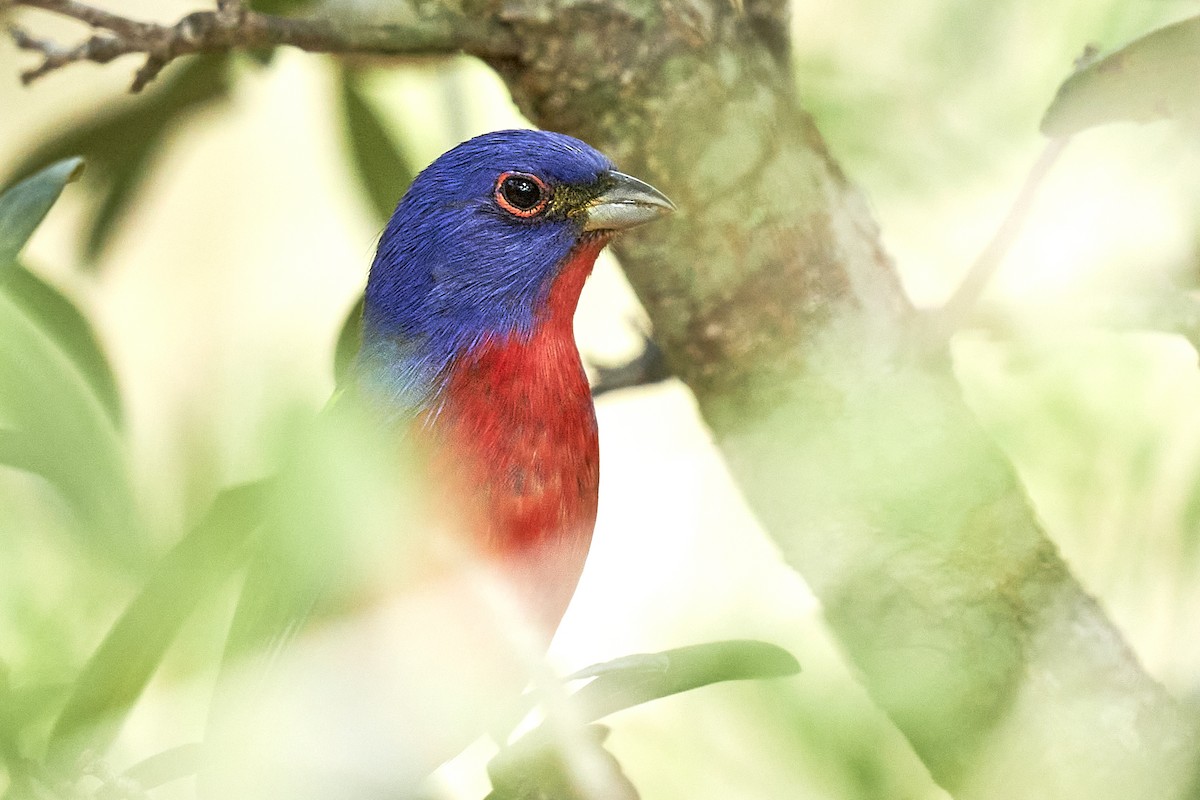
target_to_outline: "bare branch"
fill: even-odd
[[[1032,208],[1037,191],[1069,142],[1070,136],[1050,140],[1030,170],[1008,214],[991,239],[972,265],[960,286],[938,314],[938,333],[948,336],[961,326],[970,315],[988,284],[1019,235]]]
[[[640,353],[625,363],[613,366],[601,365],[594,365],[597,376],[591,391],[594,397],[617,390],[658,383],[672,377],[661,350],[651,338],[644,336],[643,348]]]
[[[129,19],[73,0],[13,0],[8,6],[37,8],[82,22],[107,33],[96,33],[75,47],[65,47],[35,37],[16,27],[10,32],[19,48],[42,53],[43,63],[22,73],[22,81],[27,84],[53,71],[76,62],[89,61],[103,64],[125,54],[143,54],[146,60],[136,74],[130,91],[139,92],[171,61],[185,55],[286,45],[312,52],[421,56],[463,52],[484,57],[506,57],[516,53],[516,42],[510,31],[496,21],[440,18],[417,19],[410,24],[347,25],[320,18],[288,18],[256,13],[239,0],[219,0],[217,10],[192,12],[171,26]]]

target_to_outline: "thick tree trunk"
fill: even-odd
[[[618,252],[672,367],[692,390],[747,497],[765,525],[824,604],[828,620],[876,700],[904,732],[938,781],[959,798],[1180,798],[1186,793],[1198,742],[1190,721],[1139,665],[1109,622],[1064,567],[1005,459],[982,432],[960,396],[944,346],[931,347],[884,251],[867,206],[835,164],[795,92],[787,48],[785,9],[773,0],[752,0],[741,13],[716,1],[664,0],[617,10],[593,4],[505,5],[498,14],[522,44],[521,55],[495,63],[525,113],[539,125],[585,138],[670,194],[682,210],[674,222],[626,239]]]

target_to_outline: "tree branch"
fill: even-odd
[[[598,397],[609,392],[663,382],[672,376],[661,350],[649,336],[644,336],[642,351],[624,364],[612,365],[593,364],[597,376],[592,388],[593,397]]]
[[[327,18],[287,18],[253,12],[237,0],[222,0],[215,11],[198,11],[187,15],[172,26],[129,19],[73,0],[12,0],[10,7],[39,8],[102,30],[73,47],[63,47],[14,27],[10,31],[18,47],[43,54],[42,64],[21,74],[25,85],[67,65],[85,61],[103,64],[126,54],[143,54],[146,60],[136,73],[130,91],[139,92],[172,60],[186,55],[287,45],[311,52],[422,56],[464,52],[484,58],[505,58],[516,53],[516,42],[504,25],[494,20],[469,19],[438,11],[441,16],[417,16],[392,24],[346,24]]]

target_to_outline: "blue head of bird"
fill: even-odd
[[[375,388],[410,402],[428,395],[452,360],[485,338],[530,334],[558,273],[583,242],[652,220],[675,208],[667,198],[648,184],[616,171],[608,158],[578,139],[557,133],[529,130],[505,130],[474,137],[442,155],[415,178],[383,231],[366,289],[359,371]]]

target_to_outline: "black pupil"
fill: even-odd
[[[516,208],[525,211],[533,209],[542,199],[542,194],[540,186],[530,178],[515,176],[509,176],[503,183],[501,190],[506,201]]]

